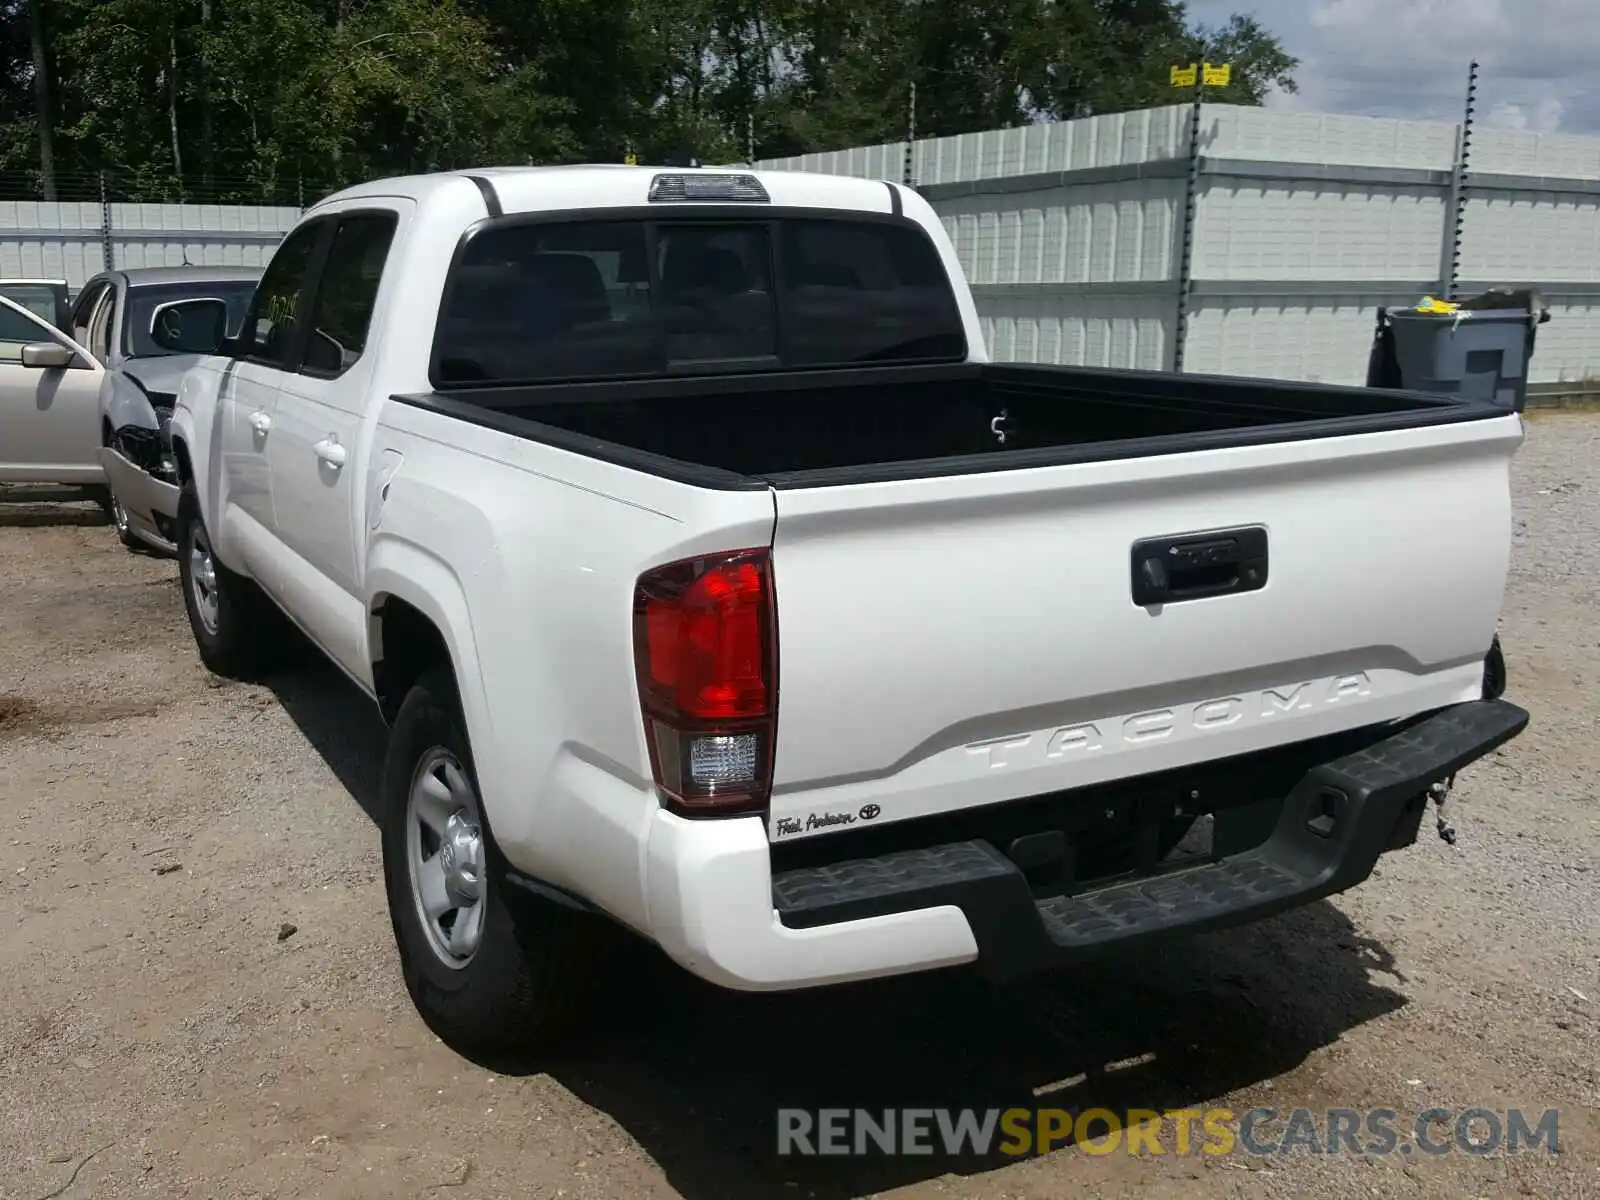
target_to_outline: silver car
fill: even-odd
[[[122,543],[174,553],[172,537],[178,494],[176,466],[171,456],[168,429],[181,377],[198,356],[174,353],[156,344],[151,335],[153,325],[171,303],[209,297],[225,304],[227,333],[236,335],[262,270],[256,267],[191,267],[113,269],[90,278],[78,296],[72,313],[73,336],[105,366],[99,405],[99,458],[110,493],[110,511]]]
[[[110,508],[103,469],[96,456],[99,404],[105,372],[94,356],[50,319],[11,296],[0,291],[0,484],[46,484],[81,489]]]

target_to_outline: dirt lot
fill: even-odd
[[[0,505],[0,1106],[0,1196],[683,1197],[895,1196],[1424,1197],[1600,1196],[1600,703],[1600,416],[1561,414],[1536,420],[1517,468],[1517,555],[1503,626],[1514,696],[1534,712],[1534,727],[1504,754],[1469,771],[1459,792],[1460,844],[1452,850],[1429,833],[1356,891],[1264,924],[994,995],[961,975],[773,999],[721,995],[660,969],[620,993],[597,1034],[556,1061],[473,1065],[428,1035],[403,994],[391,948],[371,805],[384,731],[365,702],[329,669],[307,666],[257,686],[218,685],[196,662],[169,561],[125,553],[90,507]],[[1072,1146],[1021,1163],[776,1158],[774,1112],[781,1105],[881,1105],[1192,1107],[1394,1107],[1404,1128],[1427,1107],[1561,1108],[1559,1156],[1176,1157],[1103,1155]]]

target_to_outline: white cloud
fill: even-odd
[[[1565,106],[1559,98],[1548,97],[1531,106],[1512,103],[1503,103],[1490,110],[1485,118],[1485,125],[1492,128],[1539,133],[1560,130]]]
[[[1479,111],[1487,123],[1527,130],[1600,133],[1600,0],[1280,0],[1230,3],[1226,0],[1195,0],[1190,9],[1196,18],[1215,24],[1234,9],[1250,11],[1300,59],[1299,94],[1273,97],[1271,104],[1305,110],[1457,120],[1462,110],[1469,61],[1480,62]]]

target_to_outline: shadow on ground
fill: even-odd
[[[95,526],[111,524],[109,515],[99,504],[92,489],[64,485],[0,483],[0,527]]]
[[[387,731],[375,704],[335,667],[306,646],[289,668],[271,674],[262,681],[273,693],[295,724],[373,822],[378,822],[378,806]]]
[[[1385,947],[1362,937],[1336,907],[1322,901],[1266,922],[1106,959],[998,993],[971,972],[952,972],[781,996],[743,996],[703,985],[650,951],[626,956],[629,973],[559,1058],[484,1064],[506,1075],[547,1072],[577,1097],[610,1116],[658,1163],[674,1187],[692,1200],[859,1196],[941,1176],[978,1174],[1015,1161],[1001,1156],[781,1157],[777,1154],[779,1108],[960,1108],[1173,1109],[1198,1106],[1287,1072],[1347,1031],[1404,1005],[1404,997],[1380,980],[1404,983]],[[318,662],[267,680],[289,714],[370,816],[375,813],[385,733],[373,705],[334,669]]]
[[[640,1143],[685,1197],[726,1200],[784,1195],[853,1198],[948,1174],[975,1175],[1015,1161],[1004,1156],[782,1157],[777,1153],[779,1108],[1048,1108],[1167,1111],[1198,1106],[1289,1071],[1344,1032],[1402,1006],[1405,998],[1368,975],[1395,972],[1385,948],[1360,938],[1342,912],[1323,901],[1256,927],[1177,942],[1164,950],[1127,954],[997,992],[971,973],[949,973],[785,996],[739,996],[699,984],[667,964],[651,963],[649,988],[628,985],[628,1012],[607,1014],[594,1054],[541,1065],[570,1091],[612,1117]]]
[[[30,527],[103,526],[111,523],[99,508],[79,504],[53,504],[0,500],[0,527],[26,528]]]

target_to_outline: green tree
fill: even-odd
[[[104,177],[115,199],[293,201],[374,176],[471,164],[619,160],[631,150],[648,161],[695,156],[706,162],[743,159],[752,131],[758,157],[897,140],[906,134],[908,93],[915,84],[917,135],[930,137],[1174,102],[1168,68],[1201,57],[1233,63],[1234,80],[1215,100],[1257,104],[1274,86],[1292,90],[1295,59],[1253,18],[1237,17],[1214,29],[1193,27],[1181,0],[618,0],[604,5],[588,0],[0,0],[0,170],[54,182],[64,199],[96,199]]]
[[[1191,54],[1219,64],[1227,63],[1232,65],[1230,84],[1224,89],[1207,89],[1207,101],[1259,106],[1274,88],[1291,94],[1298,90],[1293,74],[1300,61],[1285,51],[1281,44],[1254,17],[1235,14],[1222,26],[1213,28],[1199,27],[1190,36]]]

